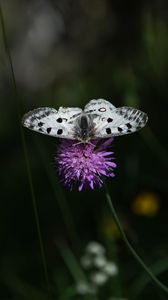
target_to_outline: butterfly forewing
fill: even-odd
[[[73,125],[75,118],[76,118],[81,114],[82,110],[79,108],[66,108],[60,107],[58,111],[52,108],[44,107],[42,107],[29,112],[29,113],[25,114],[22,121],[24,126],[32,130],[39,132],[43,134],[50,135],[55,137],[64,138],[74,139]]]

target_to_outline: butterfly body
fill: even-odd
[[[91,115],[82,113],[76,120],[73,131],[74,131],[74,139],[78,140],[84,143],[86,143],[90,140],[95,138],[94,131],[95,125],[93,119],[93,117]]]
[[[148,119],[147,114],[137,109],[130,107],[123,107],[117,108],[108,101],[103,99],[98,99],[96,100],[92,100],[85,106],[83,110],[79,108],[72,107],[68,108],[60,107],[58,111],[53,108],[44,107],[36,109],[24,115],[23,120],[23,125],[28,128],[35,131],[48,135],[61,138],[77,140],[83,143],[86,143],[93,139],[100,138],[107,138],[113,136],[118,136],[127,134],[135,132],[144,127]]]

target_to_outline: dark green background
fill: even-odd
[[[18,94],[16,98],[9,61],[4,45],[2,30],[0,30],[0,106],[1,163],[0,232],[0,277],[1,281],[0,300],[23,299],[48,299],[35,216],[24,153],[20,127],[22,115],[32,109],[43,106],[58,108],[60,106],[77,106],[82,107],[93,98],[105,98],[117,106],[127,105],[142,109],[149,115],[148,126],[139,133],[116,138],[113,144],[117,165],[115,179],[107,180],[111,196],[129,239],[148,265],[155,266],[160,279],[166,283],[168,262],[166,257],[168,249],[167,236],[168,229],[167,222],[167,205],[168,186],[167,177],[168,163],[167,118],[168,104],[168,5],[166,1],[135,1],[81,0],[77,1],[63,0],[47,1],[6,0],[1,1],[8,44],[13,64]],[[54,167],[53,158],[58,143],[56,139],[25,130],[24,134],[39,221],[51,289],[55,299],[61,297],[66,289],[74,283],[66,259],[71,265],[72,259],[68,251],[72,251],[78,262],[89,240],[97,240],[106,246],[109,258],[114,259],[116,251],[120,272],[117,294],[128,299],[167,299],[166,295],[151,283],[141,288],[140,280],[141,276],[147,277],[126,248],[121,239],[114,242],[113,236],[107,236],[103,226],[105,218],[110,218],[110,212],[106,202],[104,189],[90,192],[70,192],[61,186]],[[136,216],[131,208],[135,197],[143,192],[153,193],[159,197],[160,209],[154,217]],[[99,299],[107,299],[106,293],[102,293]],[[112,280],[110,285],[118,285]],[[79,296],[73,299],[84,299]]]

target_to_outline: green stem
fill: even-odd
[[[127,247],[132,254],[141,266],[146,272],[156,285],[160,287],[164,292],[168,293],[168,287],[162,283],[162,282],[158,280],[152,272],[146,265],[140,257],[136,252],[129,242],[125,233],[119,220],[118,216],[114,207],[109,193],[106,186],[106,195],[107,201],[113,216],[120,233]]]
[[[32,179],[29,160],[28,157],[27,149],[26,144],[24,133],[22,128],[20,120],[21,120],[20,105],[20,100],[18,94],[17,88],[14,71],[11,57],[10,52],[8,45],[7,37],[6,33],[4,19],[1,4],[0,5],[0,20],[2,31],[3,40],[6,53],[9,62],[9,66],[11,73],[11,79],[14,91],[15,98],[17,107],[18,121],[19,119],[21,137],[23,148],[26,166],[31,195],[36,224],[40,248],[43,267],[44,271],[45,279],[48,289],[48,291],[50,291],[48,274],[46,261],[44,248],[42,238],[38,213],[35,195]]]

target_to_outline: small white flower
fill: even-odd
[[[87,269],[90,268],[92,265],[92,260],[90,256],[86,255],[85,255],[81,257],[81,265],[84,266],[82,267]]]
[[[84,281],[79,281],[81,282],[78,282],[76,287],[77,293],[79,293],[81,295],[91,294],[95,294],[96,292],[96,288],[92,286],[91,285]]]
[[[89,254],[96,255],[103,255],[105,252],[105,248],[100,244],[94,241],[91,242],[87,245],[86,250]]]
[[[106,265],[104,266],[103,271],[109,276],[114,276],[118,274],[118,269],[117,265],[113,262],[107,261]]]
[[[102,272],[95,272],[91,274],[90,279],[95,285],[101,286],[105,284],[108,278],[108,275]]]
[[[106,257],[102,255],[100,255],[96,256],[93,260],[93,263],[95,267],[99,268],[103,268],[107,263]]]
[[[84,295],[88,293],[88,284],[86,282],[82,281],[80,282],[78,282],[76,288],[76,289],[79,294]]]

